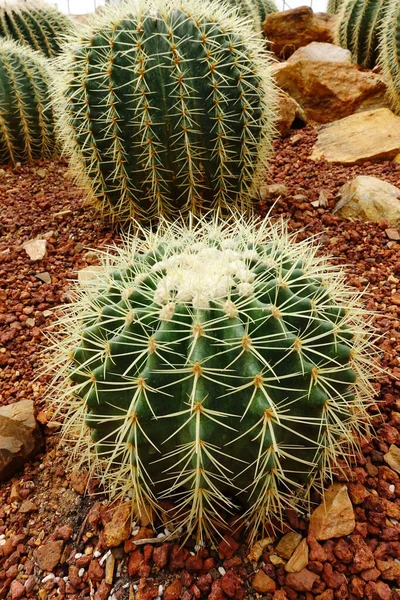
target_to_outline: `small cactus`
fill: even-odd
[[[390,0],[345,0],[340,9],[338,19],[338,24],[336,32],[336,43],[351,51],[354,62],[366,68],[372,68],[376,65],[378,57],[379,35],[386,8]]]
[[[120,222],[133,217],[137,220],[148,221],[161,215],[172,217],[179,211],[196,213],[209,208],[228,210],[233,207],[246,211],[265,172],[265,163],[270,151],[273,132],[275,95],[269,63],[261,38],[225,4],[206,1],[157,0],[152,5],[129,2],[105,10],[82,36],[71,41],[60,62],[63,78],[59,100],[60,127],[74,168],[83,184],[105,213]]]
[[[61,50],[62,40],[63,36],[71,29],[72,23],[71,19],[56,9],[38,0],[28,0],[9,3],[5,2],[0,3],[0,36],[17,41],[30,46],[35,50],[39,51],[49,58],[51,58],[59,54]]]
[[[388,94],[394,111],[400,115],[400,0],[388,0],[387,5],[382,24],[380,39],[379,63],[383,71],[388,90]]]
[[[112,495],[130,495],[139,513],[166,496],[175,500],[174,524],[187,527],[187,536],[194,532],[199,543],[214,535],[224,516],[241,504],[254,535],[275,516],[282,521],[284,507],[295,505],[298,496],[305,500],[312,485],[320,486],[358,447],[357,436],[367,421],[366,407],[374,392],[367,380],[375,374],[370,319],[360,306],[359,293],[346,286],[342,269],[329,264],[307,240],[296,244],[283,224],[252,220],[220,221],[194,220],[187,226],[177,222],[163,225],[157,232],[144,231],[144,240],[127,236],[123,246],[103,253],[101,269],[75,289],[75,300],[66,308],[54,335],[53,363],[56,375],[50,394],[65,415],[64,436],[73,442],[73,462],[89,460],[92,469]]]
[[[56,151],[56,140],[54,128],[54,115],[49,103],[51,96],[51,72],[47,60],[41,54],[10,40],[0,40],[0,163],[31,162],[36,159],[53,157]]]

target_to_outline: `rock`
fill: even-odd
[[[251,548],[247,557],[250,562],[257,562],[263,553],[264,549],[270,544],[274,543],[274,538],[268,537],[260,540],[253,544]]]
[[[11,600],[18,600],[23,596],[24,596],[26,592],[25,587],[21,582],[21,581],[14,579],[11,583],[10,588]]]
[[[400,117],[393,114],[389,109],[382,108],[352,115],[322,127],[319,131],[318,138],[311,155],[311,160],[319,160],[323,159],[329,162],[347,165],[361,164],[367,161],[375,162],[394,159],[399,152],[400,144]]]
[[[382,581],[375,582],[369,581],[365,588],[365,594],[364,598],[367,600],[391,600],[392,596],[390,587]]]
[[[333,212],[344,218],[350,219],[355,218],[365,221],[373,221],[377,222],[383,219],[387,220],[390,225],[400,225],[400,189],[387,182],[371,176],[357,176],[353,180],[348,182],[339,189],[340,199],[337,203]],[[362,500],[356,504],[360,504],[364,498]],[[365,492],[367,496],[369,492]]]
[[[375,566],[375,560],[372,551],[369,547],[365,542],[361,535],[351,535],[351,543],[353,554],[353,562],[351,566],[351,572],[355,573],[370,569]]]
[[[389,240],[399,241],[400,239],[400,232],[398,229],[392,228],[387,228],[386,230],[385,228],[385,233]]]
[[[92,266],[85,267],[77,271],[77,279],[80,284],[85,284],[96,278],[98,274],[104,272],[104,268],[98,265],[90,265]]]
[[[64,545],[64,542],[60,540],[61,541],[51,541],[37,548],[34,552],[34,557],[39,568],[45,571],[52,572],[53,570],[60,562]]]
[[[277,85],[298,103],[303,111],[306,119],[321,123],[329,123],[360,112],[389,106],[386,97],[386,86],[381,76],[370,71],[361,71],[358,66],[347,62],[321,61],[298,58],[294,54],[288,61],[273,65],[273,72]]]
[[[394,470],[398,473],[400,473],[400,450],[396,445],[392,444],[389,449],[389,452],[384,455],[384,459],[387,464]]]
[[[35,273],[37,278],[45,283],[51,283],[51,277],[48,272],[43,272],[39,273]]]
[[[43,438],[35,418],[33,401],[29,400],[23,400],[6,406],[0,407],[0,481],[10,477],[28,461],[32,459],[42,448],[43,444]]]
[[[46,256],[47,250],[47,241],[43,239],[35,239],[37,240],[32,240],[24,243],[22,247],[28,255],[32,261],[37,261],[41,260]]]
[[[258,592],[265,594],[266,593],[273,593],[276,589],[276,585],[273,579],[266,574],[261,568],[256,574],[253,579],[252,584],[253,588]]]
[[[323,13],[314,13],[311,8],[305,6],[294,8],[295,9],[269,14],[263,24],[264,35],[269,42],[271,49],[277,56],[286,57],[293,53],[296,49],[305,46],[314,41],[321,42],[333,42],[333,30],[336,19],[330,15]]]
[[[45,178],[47,174],[47,170],[42,168],[38,168],[37,170],[36,168],[36,174],[42,179],[44,179]]]
[[[307,117],[297,101],[288,94],[282,90],[278,90],[278,120],[274,125],[282,137],[288,136],[291,128],[295,121],[300,125],[304,126],[307,122]]]
[[[273,600],[287,600],[287,595],[285,591],[283,590],[279,590],[275,591],[273,596]]]
[[[283,536],[279,542],[276,547],[276,553],[283,558],[288,559],[290,558],[297,547],[301,541],[302,536],[298,533],[294,532],[289,532]]]
[[[327,540],[332,538],[345,536],[350,534],[355,529],[355,520],[353,508],[348,493],[347,488],[344,484],[334,483],[325,491],[323,502],[315,509],[310,518],[309,535],[314,537],[318,540]]]
[[[392,581],[400,579],[400,563],[396,562],[393,560],[384,561],[382,560],[377,560],[376,563],[377,568],[380,572],[382,574],[382,578],[386,580]]]
[[[277,198],[281,196],[285,196],[289,193],[289,189],[283,184],[276,183],[278,184],[263,185],[262,190],[262,197],[265,201],[265,199]]]
[[[101,513],[101,517],[104,527],[104,536],[108,548],[119,546],[123,542],[129,538],[131,531],[131,512],[132,508],[130,502],[123,502],[116,507],[115,504],[109,507]]]
[[[28,514],[34,512],[38,510],[37,506],[30,500],[29,499],[22,502],[18,512],[24,514]]]
[[[309,552],[306,538],[305,540],[304,538],[297,547],[293,553],[285,567],[285,570],[290,573],[300,572],[304,568],[308,565],[309,557]]]
[[[235,553],[239,548],[239,545],[237,541],[231,536],[226,534],[219,544],[219,559],[230,559]]]
[[[288,62],[294,62],[302,60],[324,62],[344,63],[346,62],[351,63],[351,52],[348,50],[334,44],[321,42],[312,42],[305,46],[301,47],[294,52],[288,60]]]
[[[165,590],[163,596],[163,600],[179,600],[181,597],[182,588],[182,584],[179,579],[175,579]]]
[[[286,563],[286,561],[282,558],[280,557],[276,554],[270,554],[269,557],[270,562],[274,565],[278,566],[279,565],[285,565]]]
[[[246,594],[246,591],[244,587],[243,582],[237,575],[233,570],[229,570],[222,576],[221,581],[221,588],[228,598],[233,598],[236,600],[243,600]]]
[[[286,585],[294,590],[298,592],[311,592],[313,586],[316,581],[320,580],[319,576],[305,568],[297,573],[291,573],[287,574],[286,579]]]

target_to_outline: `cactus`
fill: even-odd
[[[328,1],[327,12],[329,14],[334,14],[338,13],[343,4],[344,0],[330,0]]]
[[[68,17],[56,9],[45,4],[37,0],[24,1],[10,3],[4,2],[0,5],[0,36],[17,41],[30,46],[35,50],[40,51],[50,58],[59,54],[61,50],[62,38],[71,28],[73,22]]]
[[[274,0],[229,0],[230,5],[238,8],[239,15],[246,18],[251,18],[254,27],[256,31],[262,31],[262,25],[268,14],[275,12],[279,12]]]
[[[388,2],[388,0],[345,0],[339,12],[338,25],[336,32],[336,43],[351,51],[354,62],[366,68],[372,68],[376,65],[378,57],[379,33],[382,26],[382,22]]]
[[[56,151],[56,139],[54,129],[54,115],[49,103],[51,95],[51,73],[47,60],[41,54],[10,40],[0,40],[0,163],[31,162],[36,159],[53,157]]]
[[[373,377],[372,328],[360,305],[359,294],[345,285],[343,271],[317,255],[310,241],[295,243],[283,223],[272,225],[268,219],[219,221],[216,216],[210,223],[203,217],[185,226],[181,222],[165,223],[157,232],[144,232],[144,240],[128,236],[122,248],[103,253],[101,269],[76,288],[75,299],[56,326],[51,354],[56,375],[49,393],[65,415],[64,436],[73,441],[73,458],[91,461],[91,467],[112,494],[130,495],[139,512],[165,496],[175,500],[174,524],[187,527],[187,534],[195,533],[199,544],[214,534],[225,515],[241,503],[254,535],[276,515],[280,521],[284,507],[294,505],[299,495],[305,499],[312,486],[320,486],[357,447],[357,436],[366,420],[366,407],[373,390],[366,377]]]
[[[380,38],[379,59],[379,63],[383,71],[388,89],[388,94],[394,111],[400,115],[400,4],[399,0],[388,0],[387,7],[383,19]]]
[[[59,113],[67,151],[80,180],[103,210],[117,220],[125,220],[132,216],[137,220],[148,221],[159,215],[175,216],[177,211],[197,213],[205,208],[224,209],[234,207],[244,210],[248,207],[265,172],[265,162],[270,150],[273,131],[275,95],[268,59],[259,36],[228,7],[217,2],[188,0],[184,4],[178,0],[158,0],[150,6],[129,2],[105,10],[82,37],[72,40],[59,63],[64,74],[59,99]]]

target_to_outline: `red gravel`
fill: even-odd
[[[208,598],[212,600],[264,598],[268,600],[332,600],[337,599],[400,600],[400,477],[384,463],[383,456],[392,444],[400,444],[400,358],[400,245],[386,236],[387,223],[348,222],[331,214],[339,187],[357,174],[372,175],[400,186],[400,166],[388,162],[351,167],[334,166],[307,160],[317,133],[310,127],[276,142],[276,155],[268,175],[268,183],[283,183],[289,191],[272,207],[272,214],[287,216],[291,230],[299,231],[300,238],[320,232],[323,250],[335,256],[335,261],[351,265],[348,281],[362,290],[368,286],[367,307],[378,311],[375,324],[382,336],[380,340],[381,364],[388,372],[376,386],[381,413],[379,417],[377,404],[372,409],[378,437],[363,446],[363,455],[350,473],[349,493],[353,503],[357,521],[354,533],[346,538],[318,543],[309,539],[310,557],[307,572],[289,578],[283,567],[271,564],[268,548],[256,565],[272,580],[271,591],[260,594],[251,585],[255,566],[247,561],[248,547],[241,536],[223,541],[218,550],[203,549],[196,554],[190,544],[182,549],[177,542],[141,545],[135,548],[132,539],[111,551],[115,563],[113,577],[106,575],[111,558],[102,559],[106,552],[101,515],[101,497],[83,496],[85,474],[69,482],[65,474],[66,456],[57,446],[57,436],[45,425],[48,417],[43,401],[49,376],[39,376],[46,340],[42,330],[54,320],[54,307],[67,300],[71,281],[78,270],[96,261],[89,248],[100,248],[119,237],[98,216],[94,209],[84,205],[83,193],[72,185],[65,162],[38,163],[33,167],[6,168],[0,171],[0,405],[34,397],[46,435],[47,451],[13,479],[0,485],[0,598],[32,598],[60,600],[134,598],[134,589],[138,600],[156,598],[162,591],[164,600]],[[47,238],[47,256],[40,262],[31,262],[21,245],[36,237]],[[304,536],[308,527],[304,519],[291,513],[288,521]],[[318,200],[323,189],[329,201],[327,208],[315,208],[309,203]],[[262,215],[273,206],[274,199],[259,203]],[[37,274],[48,272],[52,282],[44,284]]]

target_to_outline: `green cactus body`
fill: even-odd
[[[365,351],[372,335],[355,292],[344,285],[342,272],[314,255],[316,250],[308,242],[294,243],[282,225],[254,221],[218,222],[200,221],[187,228],[176,223],[147,234],[143,242],[129,237],[117,254],[105,254],[102,271],[77,291],[77,302],[66,309],[67,317],[61,320],[54,363],[61,386],[53,391],[55,402],[66,410],[65,437],[79,439],[74,456],[91,455],[95,469],[106,486],[125,495],[130,489],[136,506],[168,496],[176,502],[175,521],[197,535],[198,542],[212,536],[222,511],[231,511],[242,502],[254,534],[276,514],[281,520],[284,507],[294,505],[297,496],[306,497],[309,487],[331,476],[338,459],[345,458],[366,418],[366,399],[373,394],[365,376],[373,371],[373,360]]]
[[[400,4],[399,0],[389,0],[383,20],[380,38],[379,59],[379,63],[384,73],[385,80],[388,88],[388,94],[392,104],[393,110],[400,115]]]
[[[364,67],[372,68],[377,64],[378,54],[379,34],[387,4],[384,0],[347,0],[342,6],[339,13],[338,27],[336,37],[337,43],[351,51],[354,62]]]
[[[341,8],[343,4],[344,0],[329,0],[328,3],[327,9],[327,13],[331,14],[335,14],[338,13]]]
[[[56,140],[54,128],[54,115],[49,103],[51,95],[50,83],[51,79],[50,69],[45,58],[39,54],[10,40],[0,40],[0,163],[31,162],[36,159],[53,157],[56,151]]]
[[[275,12],[279,12],[274,0],[229,0],[229,4],[233,7],[237,7],[241,17],[248,18],[252,20],[254,27],[256,31],[261,31],[263,23],[268,15]]]
[[[36,0],[27,2],[3,3],[0,7],[0,36],[17,41],[30,46],[35,50],[42,52],[46,56],[51,58],[59,54],[61,50],[62,36],[69,32],[72,26],[72,21],[65,15],[56,9],[40,2]]]
[[[172,0],[150,8],[130,3],[107,10],[81,39],[72,42],[61,63],[64,74],[60,104],[61,129],[76,172],[103,210],[115,219],[126,220],[131,216],[147,221],[159,215],[174,216],[177,211],[198,213],[201,209],[236,207],[243,210],[249,205],[258,181],[263,176],[266,158],[270,150],[273,131],[275,92],[262,40],[224,5],[212,4],[182,3]]]

